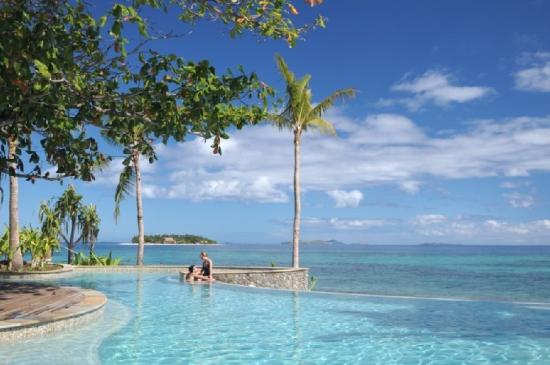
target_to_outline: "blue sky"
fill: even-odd
[[[153,43],[152,48],[181,55],[188,60],[209,59],[221,70],[242,64],[247,71],[256,71],[264,81],[278,89],[285,90],[274,63],[274,53],[281,53],[298,76],[310,72],[315,101],[339,88],[354,87],[359,91],[357,98],[338,105],[326,117],[338,127],[338,138],[309,134],[303,141],[303,239],[338,239],[346,242],[380,244],[408,244],[431,242],[474,244],[550,244],[550,6],[550,2],[521,0],[464,1],[380,1],[326,0],[324,5],[311,9],[299,1],[297,22],[306,21],[319,12],[328,17],[327,29],[311,32],[292,50],[284,42],[266,41],[250,35],[231,40],[222,26],[206,22],[189,29],[176,21],[176,12],[147,14],[150,22],[157,28],[187,34],[181,38]],[[292,136],[266,124],[231,133],[231,139],[223,143],[223,156],[214,156],[201,139],[158,147],[159,162],[144,167],[144,189],[145,225],[147,233],[199,233],[223,242],[269,243],[290,240],[292,215]],[[117,225],[112,217],[114,188],[121,165],[117,159],[92,183],[75,183],[87,202],[96,203],[103,219],[100,240],[127,241],[136,233],[134,196],[126,199]],[[36,224],[36,212],[40,201],[60,194],[64,188],[52,182],[20,183],[21,223]],[[2,206],[1,223],[7,223],[7,199]]]

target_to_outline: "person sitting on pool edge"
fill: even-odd
[[[215,280],[212,275],[213,273],[213,263],[206,252],[201,252],[200,255],[201,260],[203,261],[201,273],[202,276],[208,278],[208,281],[215,281]]]
[[[196,267],[194,266],[196,265],[192,265],[188,267],[188,272],[185,276],[185,280],[189,282],[199,281],[208,280],[208,278],[201,275],[200,273],[201,269]]]

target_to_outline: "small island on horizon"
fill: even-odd
[[[154,235],[145,235],[144,238],[145,243],[170,244],[217,244],[217,241],[202,236],[187,234],[182,235],[176,234],[156,234]],[[140,238],[136,235],[137,236],[132,237],[132,243],[138,243]]]

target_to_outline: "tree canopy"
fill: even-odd
[[[297,27],[291,18],[297,13],[296,6],[287,0],[268,1],[264,0],[235,1],[227,0],[135,0],[129,5],[113,1],[110,11],[101,17],[93,16],[86,3],[63,0],[5,0],[0,5],[0,174],[16,175],[31,180],[70,177],[93,180],[95,167],[104,163],[109,157],[99,151],[97,142],[89,133],[90,127],[104,128],[114,135],[138,122],[148,124],[147,132],[165,142],[171,137],[181,141],[189,131],[207,138],[214,137],[213,151],[218,154],[220,140],[227,137],[226,128],[260,120],[266,111],[265,97],[269,95],[269,89],[259,82],[256,75],[243,72],[218,74],[207,60],[186,61],[173,55],[164,55],[154,52],[140,55],[137,62],[129,57],[126,48],[129,42],[124,33],[125,24],[136,24],[144,41],[148,40],[148,24],[140,14],[146,7],[178,13],[180,21],[190,24],[203,20],[217,20],[229,27],[231,37],[250,32],[266,38],[283,39],[293,46],[302,33],[315,26],[325,26],[321,16],[312,24]],[[10,167],[6,146],[10,138],[17,140],[14,169]],[[140,149],[154,159],[149,138],[143,138]],[[138,53],[140,43],[133,49]],[[318,2],[305,1],[313,6]],[[43,167],[54,166],[53,170]],[[138,68],[138,72],[129,71]]]

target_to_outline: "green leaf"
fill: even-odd
[[[107,16],[103,16],[101,17],[100,18],[99,25],[100,27],[104,27],[107,21]]]
[[[49,71],[47,66],[45,64],[38,60],[34,60],[34,64],[36,69],[40,75],[46,78],[50,79],[51,77],[51,75]]]

